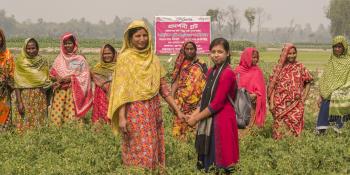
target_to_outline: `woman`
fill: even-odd
[[[92,70],[92,77],[95,84],[95,88],[94,95],[93,104],[92,119],[93,123],[99,122],[104,122],[109,123],[110,121],[107,116],[108,104],[108,100],[107,96],[109,93],[109,88],[112,80],[112,76],[115,66],[116,56],[116,52],[114,48],[109,44],[107,44],[102,47],[101,52],[101,60]]]
[[[251,120],[248,126],[249,129],[253,124],[259,127],[263,127],[265,121],[266,113],[266,90],[263,72],[258,66],[257,64],[259,60],[259,52],[254,48],[247,48],[242,52],[239,65],[236,67],[235,72],[237,80],[238,88],[245,88],[249,92],[253,106],[252,115]],[[243,131],[242,134],[243,136]]]
[[[14,61],[10,51],[6,48],[6,39],[3,31],[0,27],[0,113],[1,111],[0,120],[0,131],[3,131],[7,129],[10,124],[11,120],[11,94],[13,89],[13,85],[14,65]]]
[[[91,106],[92,102],[92,98],[91,81],[89,67],[87,62],[82,55],[77,54],[78,50],[78,43],[76,37],[71,33],[65,33],[61,38],[61,43],[60,54],[56,58],[50,71],[50,75],[55,82],[54,87],[54,94],[52,103],[51,108],[50,117],[55,125],[59,126],[66,122],[84,117],[84,116]]]
[[[235,75],[230,66],[230,53],[229,44],[227,40],[223,38],[217,38],[212,41],[210,45],[210,57],[215,65],[207,72],[207,82],[202,97],[200,108],[191,115],[187,121],[190,126],[194,126],[199,122],[197,130],[196,144],[196,148],[198,155],[198,169],[204,169],[207,173],[210,167],[215,167],[221,169],[230,174],[234,165],[238,162],[239,158],[238,131],[235,115],[235,111],[228,98],[234,99],[236,88],[236,84]]]
[[[15,70],[14,75],[16,98],[16,109],[13,116],[13,124],[20,130],[27,128],[43,125],[44,121],[47,116],[47,101],[46,90],[44,89],[50,85],[49,73],[49,69],[47,60],[38,54],[39,50],[38,42],[33,38],[26,39],[20,56],[16,58],[15,63]]]
[[[318,116],[317,127],[318,132],[321,133],[325,132],[328,127],[330,122],[336,122],[335,131],[340,132],[339,129],[343,127],[343,122],[349,118],[350,112],[350,107],[349,103],[350,97],[350,86],[349,82],[350,74],[350,60],[349,47],[348,42],[344,36],[336,36],[333,40],[332,47],[333,51],[322,75],[319,82],[320,90],[320,111]]]
[[[270,110],[274,118],[273,127],[273,139],[281,139],[284,135],[289,134],[296,136],[300,135],[304,126],[304,104],[309,92],[311,83],[313,79],[311,75],[304,65],[296,60],[297,56],[297,51],[296,47],[292,44],[285,44],[280,57],[278,64],[274,67],[273,73],[270,77],[270,81],[268,90],[268,94],[269,104]]]
[[[174,68],[172,75],[172,90],[173,96],[177,105],[179,105],[180,109],[184,114],[189,115],[196,109],[200,101],[202,92],[203,92],[206,83],[205,74],[207,70],[206,64],[201,62],[197,57],[197,48],[194,42],[189,41],[184,43],[176,60]],[[192,133],[193,129],[187,125],[186,121],[175,116],[173,126],[173,135],[180,139],[186,139],[187,133]]]
[[[185,117],[176,105],[174,99],[170,96],[170,91],[165,79],[165,72],[161,65],[157,56],[153,54],[151,37],[151,33],[146,25],[144,21],[135,20],[130,24],[124,34],[124,42],[114,71],[109,102],[108,116],[112,121],[112,129],[115,134],[122,133],[122,159],[125,166],[135,166],[149,169],[153,169],[165,166],[165,158],[164,135],[163,120],[161,115],[160,94],[171,107],[172,107],[179,117]]]

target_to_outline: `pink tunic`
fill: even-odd
[[[199,160],[204,164],[204,168],[208,169],[213,162],[216,167],[227,169],[231,167],[237,163],[239,159],[238,129],[235,115],[235,111],[228,99],[228,95],[233,99],[235,95],[235,75],[230,66],[227,66],[222,72],[218,80],[216,92],[214,96],[208,107],[213,114],[213,121],[212,126],[213,132],[211,136],[211,144],[209,148],[209,155],[204,156],[199,155]],[[207,75],[208,79],[210,74],[213,69],[210,69]]]

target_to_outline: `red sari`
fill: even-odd
[[[234,71],[239,78],[237,81],[238,83],[238,87],[240,88],[244,88],[250,93],[256,94],[257,98],[256,101],[255,114],[254,119],[256,125],[261,127],[263,126],[265,122],[266,112],[266,90],[263,72],[262,71],[258,66],[253,66],[252,63],[252,56],[254,51],[258,51],[254,48],[246,48],[241,55],[240,63],[239,64]]]
[[[273,135],[274,139],[281,139],[285,134],[290,133],[296,136],[300,135],[304,126],[304,102],[302,101],[302,97],[305,85],[313,80],[312,76],[303,64],[296,61],[293,63],[286,63],[287,56],[290,49],[294,48],[296,47],[292,45],[288,45],[283,49],[283,53],[281,54],[280,63],[275,67],[274,72],[270,78],[269,93],[269,97],[273,99],[274,107],[271,112],[272,112],[274,118],[273,129]]]
[[[172,74],[173,83],[177,83],[177,88],[174,94],[174,99],[176,103],[184,114],[189,115],[197,108],[200,101],[202,93],[204,89],[206,83],[206,79],[205,74],[207,70],[205,63],[203,63],[195,56],[193,60],[189,60],[185,59],[185,48],[189,42],[194,46],[196,46],[194,42],[189,41],[184,43],[176,60],[174,70]],[[173,127],[173,135],[180,139],[186,138],[188,133],[192,133],[193,129],[187,125],[188,124],[176,116],[174,116]]]
[[[91,69],[93,82],[95,83],[95,88],[93,100],[92,121],[94,123],[101,121],[105,122],[106,123],[110,123],[110,120],[107,115],[108,105],[108,96],[112,79],[112,75],[115,68],[115,64],[116,58],[114,54],[114,58],[113,62],[109,63],[105,63],[103,59],[104,49],[106,48],[107,44],[101,48],[100,57],[101,55],[101,60],[92,70]]]

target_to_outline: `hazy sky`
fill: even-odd
[[[116,15],[120,17],[128,17],[135,19],[145,17],[151,20],[157,15],[181,15],[185,16],[190,15],[204,15],[209,8],[225,8],[230,5],[235,6],[239,11],[242,27],[247,28],[247,22],[244,16],[244,10],[249,7],[262,7],[270,15],[270,19],[264,23],[263,27],[275,27],[288,26],[291,20],[299,24],[304,25],[309,22],[315,30],[319,24],[329,25],[329,21],[325,16],[325,10],[328,6],[330,0],[30,0],[0,0],[0,9],[5,9],[7,16],[14,15],[17,20],[22,21],[29,19],[35,21],[39,18],[43,18],[44,21],[57,22],[65,22],[72,18],[79,19],[83,17],[87,20],[95,23],[100,20],[104,20],[108,23],[112,21]]]

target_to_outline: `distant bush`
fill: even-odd
[[[243,51],[245,48],[250,47],[256,47],[254,43],[250,41],[230,41],[230,46],[232,51]]]

